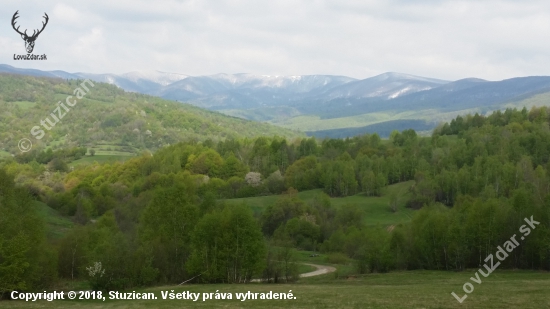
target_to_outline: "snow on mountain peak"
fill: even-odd
[[[401,95],[406,94],[410,92],[418,92],[432,89],[432,87],[415,88],[415,87],[408,86],[398,91],[393,93],[388,96],[388,99],[394,99]]]
[[[441,84],[445,84],[449,82],[447,81],[430,78],[401,73],[391,72],[387,72],[373,77],[371,78],[374,79],[381,81],[390,80],[410,80],[427,82]]]
[[[136,71],[127,73],[120,75],[130,80],[135,82],[139,80],[148,80],[164,86],[168,85],[172,83],[189,77],[188,75],[177,73],[173,73],[157,71]]]

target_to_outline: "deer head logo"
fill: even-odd
[[[18,13],[18,11],[16,11],[12,18],[12,22],[11,23],[14,30],[21,35],[21,37],[25,42],[25,47],[27,51],[29,54],[33,52],[35,41],[40,33],[43,31],[47,24],[49,19],[48,15],[45,12],[44,20],[43,25],[41,30],[33,30],[33,33],[30,37],[27,33],[27,29],[23,32],[19,32],[19,27],[18,25],[16,29],[16,19],[19,18]]]

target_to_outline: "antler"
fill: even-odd
[[[17,17],[18,11],[16,11],[12,18],[12,19],[11,23],[14,30],[21,35],[23,35],[27,36],[26,31],[26,29],[24,33],[23,33],[19,31],[19,26],[16,28],[15,29],[16,23],[16,19],[20,17],[18,15]]]
[[[48,15],[45,12],[44,14],[46,15],[42,17],[45,18],[45,22],[41,22],[43,23],[43,26],[41,30],[37,30],[39,31],[35,34],[36,30],[33,30],[33,35],[31,37],[33,38],[39,35],[44,29],[48,23],[49,19]]]

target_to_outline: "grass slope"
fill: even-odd
[[[88,151],[94,150],[95,152],[94,157],[89,154],[85,156],[78,160],[71,162],[70,166],[77,166],[93,164],[97,162],[101,164],[103,163],[122,162],[134,157],[140,153],[139,149],[129,148],[120,147],[116,145],[105,144],[103,145],[98,145],[95,147],[89,148]]]
[[[368,225],[375,225],[388,226],[410,221],[412,216],[413,210],[404,207],[409,197],[408,189],[415,181],[409,181],[388,186],[381,197],[370,197],[363,194],[359,194],[352,196],[341,198],[331,198],[332,205],[339,207],[346,204],[357,204],[364,212],[364,222]],[[269,205],[274,203],[280,196],[273,195],[271,196],[253,197],[249,198],[231,199],[225,201],[232,204],[244,203],[250,207],[256,213],[260,213]],[[306,202],[311,200],[317,195],[322,193],[320,188],[315,190],[303,191],[298,193],[299,197]],[[398,212],[392,213],[389,209],[389,195],[394,192],[398,194],[399,198],[398,205]]]
[[[96,162],[100,164],[107,163],[119,162],[123,162],[133,157],[135,155],[130,154],[127,154],[123,155],[103,155],[87,156],[75,161],[71,162],[69,166],[77,166],[93,164]]]
[[[63,236],[66,232],[72,228],[73,222],[69,219],[60,215],[57,211],[51,208],[45,204],[41,202],[35,201],[34,205],[38,215],[45,221],[46,227],[47,237],[51,239],[59,238]]]

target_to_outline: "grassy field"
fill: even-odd
[[[272,120],[272,123],[288,128],[304,131],[312,131],[343,128],[354,127],[359,127],[391,120],[409,119],[410,116],[415,116],[414,112],[409,111],[404,113],[387,112],[362,114],[354,116],[336,118],[324,119],[319,116],[311,115],[301,115],[286,120],[277,122]],[[417,117],[413,117],[412,119],[417,119]]]
[[[409,197],[408,189],[414,182],[410,181],[387,186],[381,197],[369,197],[362,194],[341,198],[331,198],[331,202],[333,206],[340,207],[346,204],[357,204],[364,212],[364,220],[366,225],[375,225],[388,226],[410,221],[414,211],[404,206]],[[265,207],[276,202],[279,196],[273,195],[271,196],[254,197],[248,198],[233,199],[225,200],[230,203],[244,203],[253,209],[254,213],[261,213]],[[304,201],[308,202],[323,191],[320,189],[299,192],[298,195]],[[392,213],[389,209],[389,195],[394,192],[399,196],[398,207],[398,212]]]
[[[472,269],[462,272],[430,271],[403,271],[380,274],[352,275],[354,267],[350,260],[331,263],[330,255],[306,251],[296,251],[297,262],[335,266],[337,272],[315,277],[303,278],[292,284],[252,284],[212,285],[190,284],[179,286],[156,287],[135,290],[140,293],[153,293],[157,300],[116,300],[108,298],[104,301],[100,300],[67,300],[26,302],[22,301],[0,301],[0,308],[182,308],[389,308],[485,308],[490,309],[513,308],[550,308],[550,273],[530,271],[496,271],[487,278],[481,277],[481,284],[473,283],[470,279],[476,270]],[[404,208],[410,181],[387,187],[384,196],[375,198],[359,195],[343,198],[332,198],[332,203],[338,207],[346,203],[355,203],[361,206],[366,215],[365,221],[369,224],[395,224],[403,220],[409,220],[412,211]],[[36,206],[40,215],[46,219],[49,237],[58,237],[65,230],[71,227],[72,223],[44,204],[36,202]],[[296,299],[280,300],[249,299],[244,302],[236,299],[237,293],[245,293],[249,291],[253,293],[287,293],[291,290]],[[162,292],[173,292],[180,293],[186,291],[200,294],[199,301],[162,299]],[[245,202],[252,206],[253,202],[261,212],[261,203],[275,202],[277,196],[251,198],[230,200],[230,202]],[[393,191],[402,196],[397,214],[388,211],[388,196]],[[202,293],[217,293],[231,293],[232,299],[202,301]],[[59,285],[59,290],[88,290],[86,282],[72,282],[65,285]],[[460,297],[464,296],[463,286],[467,282],[472,283],[474,290],[461,304],[450,294],[454,292]],[[312,190],[299,193],[301,198],[307,201],[313,198],[321,190]],[[313,271],[313,266],[301,265],[299,269],[301,273]]]
[[[102,163],[107,163],[119,161],[124,161],[130,158],[135,157],[135,153],[130,152],[122,150],[119,146],[106,144],[104,145],[100,145],[94,148],[88,148],[88,154],[80,159],[72,162],[70,165],[75,166],[91,164],[95,162]],[[89,151],[93,149],[95,152],[94,156],[89,155]]]
[[[47,233],[47,237],[51,239],[60,238],[73,226],[73,222],[67,218],[62,216],[55,210],[49,207],[45,204],[41,202],[35,201],[34,204],[36,208],[38,215],[42,218],[46,224]]]
[[[550,103],[550,92],[546,92],[546,93],[539,94],[523,100],[515,102],[512,102],[505,105],[505,108],[517,108],[520,110],[524,107],[526,107],[529,111],[532,107],[537,106],[535,107],[548,106]]]
[[[315,267],[308,265],[300,264],[298,267],[298,272],[301,274],[315,271],[316,269]]]
[[[51,142],[47,145],[46,149],[51,148],[53,149],[55,147],[64,147],[62,146],[66,143],[67,139],[65,136],[63,136]]]
[[[390,309],[405,308],[478,308],[491,309],[514,308],[550,308],[550,274],[542,272],[516,271],[505,271],[493,273],[487,278],[483,278],[481,284],[473,283],[475,290],[460,304],[450,293],[454,292],[461,297],[465,294],[462,290],[463,284],[467,282],[475,271],[474,270],[462,272],[422,271],[397,272],[385,274],[372,274],[335,280],[333,274],[301,279],[297,284],[274,284],[189,285],[160,287],[137,291],[154,293],[156,300],[114,300],[44,301],[31,302],[19,301],[8,301],[0,302],[1,308],[386,308]],[[236,299],[236,293],[250,292],[257,293],[288,293],[290,289],[296,299],[282,300],[253,300],[241,301]],[[162,291],[201,293],[198,301],[184,300],[162,300]],[[233,300],[202,300],[202,293],[216,293],[231,293]]]
[[[326,119],[319,116],[311,115],[301,115],[281,120],[270,121],[274,124],[286,128],[304,131],[315,131],[333,129],[349,128],[354,127],[362,127],[379,123],[396,120],[426,120],[432,122],[449,121],[459,115],[464,115],[470,113],[483,112],[478,108],[447,112],[434,109],[429,109],[410,111],[389,111],[370,113],[344,117]],[[493,108],[498,110],[498,107]]]
[[[11,157],[11,154],[8,152],[1,150],[0,151],[0,158],[5,157]]]
[[[18,106],[23,110],[26,110],[35,106],[36,104],[35,102],[23,101],[17,101],[19,102],[14,102],[12,103]]]
[[[93,164],[94,162],[103,163],[109,163],[119,161],[124,161],[135,156],[131,155],[97,155],[97,154],[94,156],[86,156],[78,160],[74,161],[69,164],[71,166],[77,166],[82,165]]]
[[[517,108],[520,110],[525,106],[528,110],[534,106],[548,106],[550,103],[550,93],[546,92],[523,100],[498,105],[450,111],[435,109],[420,109],[412,111],[383,111],[336,118],[326,118],[316,115],[296,115],[289,114],[288,116],[271,119],[270,123],[289,129],[304,131],[319,131],[333,129],[360,127],[396,120],[425,120],[433,123],[442,122],[448,122],[460,115],[473,114],[478,113],[483,114],[490,113],[497,110],[504,110],[507,108]],[[245,113],[240,117],[245,117],[250,116]],[[431,134],[431,130],[426,133]]]

